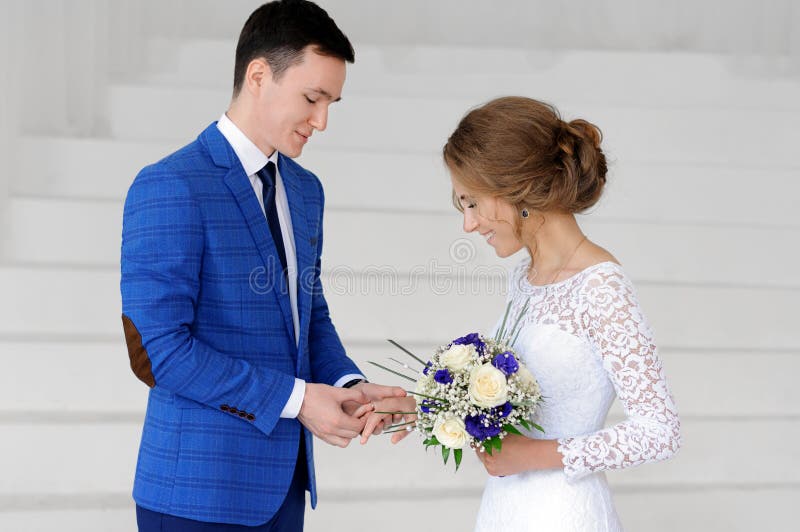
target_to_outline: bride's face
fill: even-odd
[[[478,232],[485,238],[486,242],[494,248],[497,255],[502,258],[510,256],[520,250],[523,246],[523,242],[518,238],[514,229],[515,209],[511,204],[499,198],[474,193],[470,191],[451,176],[453,191],[461,206],[463,213],[463,228],[466,233]]]

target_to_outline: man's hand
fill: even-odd
[[[372,404],[385,399],[404,397],[408,394],[402,387],[380,385],[372,383],[362,382],[350,388],[361,390]],[[361,417],[367,413],[360,404],[349,403],[344,405],[345,411],[356,417]],[[371,430],[372,434],[377,435],[382,432],[384,425],[383,423]],[[400,417],[395,418],[400,420]]]
[[[387,426],[404,422],[409,423],[408,428],[416,421],[417,417],[415,413],[416,409],[416,401],[411,397],[391,397],[375,403],[374,411],[368,417],[364,428],[362,432],[361,445],[365,444],[371,435],[376,435],[381,433]],[[392,433],[391,441],[394,445],[411,433],[407,429]],[[397,414],[379,412],[400,412]]]
[[[345,448],[353,438],[359,435],[365,423],[365,418],[359,419],[347,414],[344,409],[344,403],[356,403],[360,405],[369,405],[369,400],[363,392],[355,387],[349,389],[339,388],[317,383],[306,383],[305,396],[297,419],[315,435],[327,443]]]

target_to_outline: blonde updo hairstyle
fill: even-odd
[[[582,118],[565,123],[553,106],[533,99],[522,97],[503,97],[491,101],[469,112],[461,121],[443,148],[444,161],[455,179],[472,192],[502,199],[516,207],[517,215],[514,226],[520,232],[520,211],[524,208],[531,211],[581,213],[595,205],[601,196],[606,180],[607,165],[605,156],[600,147],[602,136],[600,129]],[[462,210],[459,198],[453,197],[456,208]]]

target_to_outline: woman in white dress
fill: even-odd
[[[526,248],[529,255],[511,272],[508,295],[512,316],[529,302],[514,349],[538,380],[546,401],[533,420],[547,431],[506,436],[500,453],[477,453],[489,475],[476,522],[476,531],[622,531],[604,472],[673,457],[680,445],[680,423],[650,328],[643,314],[630,280],[611,253],[586,238],[574,217],[597,203],[606,182],[606,163],[599,129],[585,120],[562,121],[554,107],[528,98],[508,97],[494,100],[466,114],[444,147],[444,159],[452,176],[454,203],[463,212],[465,232],[479,232],[502,258]],[[621,402],[627,418],[605,429],[605,418],[615,395]],[[407,411],[414,408],[412,398],[390,399],[378,411]],[[363,434],[386,421],[378,414],[372,414]],[[399,441],[407,432],[393,433],[393,442]]]

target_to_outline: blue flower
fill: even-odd
[[[436,371],[434,375],[434,379],[437,383],[444,384],[449,384],[453,382],[453,378],[448,369],[442,369]]]
[[[489,423],[489,427],[485,425],[486,417],[484,414],[465,417],[465,428],[468,433],[479,441],[483,441],[498,435],[501,431],[501,427],[493,423]]]
[[[504,403],[504,404],[497,407],[493,408],[491,412],[493,416],[500,418],[505,418],[509,416],[513,409],[513,405],[509,402]]]
[[[430,361],[429,360],[426,364],[424,370],[423,368],[423,373],[424,375],[428,375],[430,367],[432,367],[432,362]]]
[[[519,363],[511,352],[507,351],[496,355],[492,361],[492,365],[501,371],[507,376],[516,373],[519,369]]]
[[[420,410],[424,413],[430,413],[431,408],[438,408],[441,406],[436,401],[425,399],[420,405]]]
[[[466,345],[470,344],[474,345],[477,351],[481,355],[483,355],[486,347],[485,343],[480,339],[480,335],[477,333],[471,333],[467,335],[456,339],[451,344],[460,345]]]

